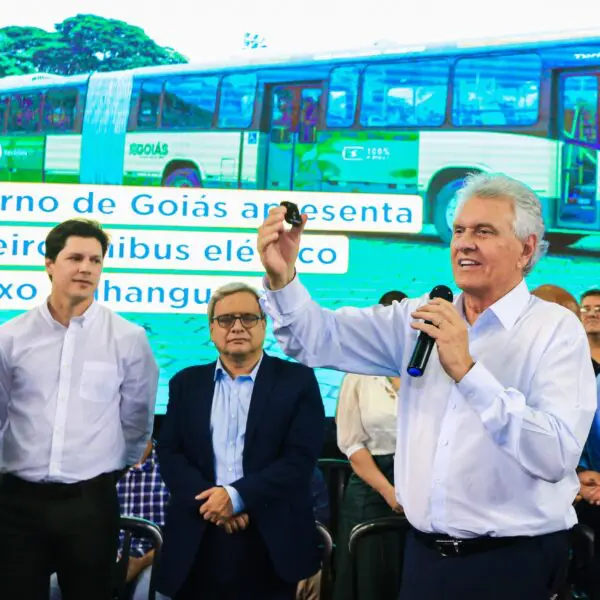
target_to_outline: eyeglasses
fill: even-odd
[[[239,319],[242,326],[246,329],[254,328],[258,322],[264,319],[264,315],[259,315],[248,313],[244,313],[240,314],[225,314],[214,317],[210,320],[213,322],[216,321],[221,328],[230,329],[234,326],[235,322]]]
[[[593,313],[598,314],[600,314],[600,305],[595,305],[597,306],[582,306],[579,311],[583,314]]]

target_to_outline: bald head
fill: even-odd
[[[531,292],[534,296],[546,301],[556,303],[574,312],[579,317],[580,315],[579,306],[575,297],[566,290],[558,286],[548,284],[540,286]]]

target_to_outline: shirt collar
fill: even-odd
[[[221,358],[217,358],[215,369],[214,380],[216,381],[225,376],[229,376],[222,363],[220,359]],[[240,377],[250,378],[252,382],[255,382],[256,376],[261,364],[264,357],[264,353],[262,353],[260,359],[250,373]]]
[[[83,328],[87,327],[92,323],[100,308],[99,304],[94,300],[82,315],[72,318],[70,322],[78,324]],[[54,319],[49,309],[48,302],[49,304],[49,297],[40,307],[40,312],[47,322],[54,327],[65,327]]]
[[[531,295],[524,279],[519,284],[489,307],[483,314],[485,314],[488,310],[492,312],[507,331],[511,329],[530,301]],[[461,294],[458,303],[462,309],[464,315],[464,294]]]

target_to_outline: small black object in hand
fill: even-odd
[[[282,201],[281,205],[286,207],[285,221],[293,226],[302,226],[302,220],[300,212],[297,205],[291,202],[286,201]]]

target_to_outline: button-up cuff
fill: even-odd
[[[476,362],[473,366],[456,386],[467,401],[481,416],[484,422],[486,421],[486,411],[493,409],[495,401],[504,391],[503,387],[481,362]]]
[[[266,293],[261,300],[265,310],[270,316],[285,315],[292,313],[311,300],[310,294],[300,281],[297,274],[286,286],[278,290],[272,291],[268,286],[268,280],[265,276],[263,279],[263,286]]]
[[[230,498],[232,504],[233,510],[234,515],[239,513],[244,510],[245,505],[238,491],[234,487],[227,485],[222,486],[227,492]]]

